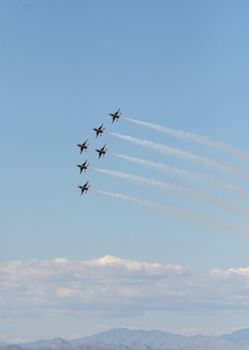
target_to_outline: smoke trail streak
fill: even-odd
[[[126,195],[118,193],[109,192],[101,190],[96,191],[101,194],[112,198],[119,199],[125,201],[142,206],[146,208],[158,211],[177,218],[178,219],[182,219],[195,224],[208,225],[217,229],[227,230],[233,233],[248,234],[248,230],[234,225],[228,224],[224,222],[202,214],[195,212],[190,212],[178,209],[171,206],[166,206],[159,203],[146,200],[136,197]]]
[[[156,169],[165,173],[169,173],[174,174],[178,176],[186,177],[206,183],[218,186],[219,187],[236,193],[242,197],[249,199],[249,192],[245,191],[241,188],[231,184],[225,182],[215,177],[198,173],[191,172],[187,170],[175,167],[169,166],[165,164],[151,161],[135,157],[133,157],[121,154],[111,153],[116,157],[141,165],[148,168]]]
[[[223,162],[219,161],[206,157],[201,156],[190,152],[184,151],[180,149],[171,147],[165,145],[142,139],[137,138],[130,136],[117,133],[113,132],[108,133],[113,136],[133,144],[135,144],[149,149],[154,150],[166,155],[179,158],[185,160],[197,162],[203,164],[207,166],[212,166],[215,168],[224,172],[230,172],[248,181],[249,181],[249,174],[236,167],[230,165]]]
[[[95,168],[96,171],[103,173],[110,176],[117,177],[121,179],[133,182],[142,185],[147,185],[162,188],[160,189],[169,190],[181,194],[190,196],[198,199],[202,201],[211,203],[224,209],[234,211],[242,215],[246,216],[248,219],[249,212],[248,208],[243,208],[232,205],[228,203],[217,197],[198,191],[188,188],[169,183],[151,179],[144,177],[139,176],[125,173],[106,169]]]
[[[220,149],[231,154],[233,154],[247,160],[249,160],[249,153],[246,152],[236,148],[230,145],[225,144],[221,142],[209,139],[209,138],[190,133],[190,132],[175,129],[164,126],[135,119],[129,118],[124,118],[127,120],[138,125],[160,132],[167,134],[176,138],[184,139],[200,143],[205,145],[209,147]]]

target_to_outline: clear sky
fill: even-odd
[[[153,285],[153,262],[158,263],[164,274],[168,274],[168,264],[175,265],[192,275],[197,286],[200,276],[228,276],[231,268],[241,268],[247,280],[249,261],[248,221],[247,217],[249,187],[248,182],[249,162],[230,152],[186,139],[176,137],[137,125],[124,118],[112,125],[108,113],[120,107],[124,116],[203,136],[232,146],[245,152],[249,151],[249,95],[249,26],[248,22],[249,4],[246,0],[176,1],[52,0],[2,0],[0,4],[0,117],[1,181],[0,272],[2,280],[2,297],[0,301],[3,312],[0,318],[0,340],[15,341],[57,336],[70,337],[93,333],[106,328],[118,326],[212,333],[249,326],[249,320],[238,305],[236,317],[232,321],[224,320],[224,313],[230,313],[224,306],[209,312],[210,304],[200,307],[187,297],[173,310],[169,310],[167,302],[157,304],[157,296],[148,290],[148,295],[136,290],[138,299],[141,294],[141,306],[137,307],[132,287],[122,294],[116,293],[112,303],[87,280],[89,265],[100,280],[108,277],[124,291],[125,287],[120,281],[123,273],[131,287],[130,275],[134,272],[135,261],[148,263],[138,267]],[[116,157],[112,153],[117,153],[161,163],[219,179],[240,188],[245,198],[218,186],[174,174],[162,173]],[[230,165],[223,171],[207,164],[161,154],[151,149],[140,147],[113,136],[110,131],[175,148]],[[99,172],[95,168],[117,171],[189,188],[199,193],[193,195],[137,183]],[[103,195],[95,191],[100,190],[132,196],[183,210],[188,219]],[[59,284],[51,286],[49,276],[56,276],[56,264],[65,268]],[[94,149],[106,143],[109,151],[106,158],[97,161]],[[86,175],[80,176],[76,164],[88,158],[91,167]],[[81,198],[78,187],[85,179],[90,181],[91,187],[87,195]],[[88,153],[80,155],[76,144],[89,138],[90,148]],[[92,128],[104,122],[106,133],[96,141]],[[186,297],[188,283],[183,279],[181,289],[173,276],[171,289],[180,290]],[[170,300],[169,284],[161,284],[160,279],[154,284],[166,292],[162,300]],[[222,223],[208,224],[201,215],[207,215]],[[198,289],[190,292],[204,301],[204,292]],[[70,291],[67,284],[74,275],[74,292]],[[129,310],[118,304],[126,296]],[[211,280],[207,288],[212,296],[215,281]],[[31,269],[36,277],[36,285],[30,285],[34,275],[29,275]],[[240,293],[248,293],[243,279]],[[88,267],[75,278],[82,264]],[[41,265],[48,269],[43,275]],[[107,255],[117,257],[101,259]],[[231,230],[226,225],[237,226]],[[77,311],[69,309],[72,304]],[[47,300],[54,300],[49,306]],[[117,279],[119,268],[121,277]],[[87,283],[89,290],[84,292]]]

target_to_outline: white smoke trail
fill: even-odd
[[[176,217],[179,218],[179,217],[188,216],[185,212],[186,211],[182,210],[170,206],[162,205],[158,203],[146,200],[141,199],[137,197],[134,197],[122,194],[110,192],[103,191],[101,190],[97,190],[97,192],[111,197],[114,198],[125,200],[136,204],[139,204],[145,207],[152,209],[158,209]]]
[[[178,176],[187,177],[191,179],[198,180],[202,182],[218,186],[219,187],[236,193],[242,197],[249,199],[249,192],[245,191],[241,188],[231,184],[223,181],[215,177],[198,173],[191,172],[187,170],[175,167],[169,166],[165,164],[151,161],[135,157],[133,157],[121,154],[111,153],[116,157],[141,165],[148,168],[156,169],[165,173],[170,173]]]
[[[211,203],[224,209],[233,211],[245,216],[248,218],[249,212],[248,208],[243,208],[232,205],[215,196],[188,188],[165,182],[158,181],[153,179],[125,173],[106,169],[95,168],[96,171],[103,173],[110,176],[117,177],[121,179],[133,182],[142,185],[147,185],[162,188],[160,189],[169,190],[181,194],[190,196],[198,199],[202,201]]]
[[[248,234],[248,231],[243,228],[233,225],[224,222],[202,214],[201,213],[185,211],[184,210],[180,210],[171,206],[166,206],[159,203],[146,200],[140,198],[117,193],[110,192],[101,190],[97,190],[97,192],[103,195],[113,198],[125,201],[142,206],[146,208],[158,211],[177,218],[182,219],[195,224],[208,225],[216,228],[217,229],[227,230],[233,232],[231,233],[244,234],[242,235]]]
[[[130,136],[112,132],[110,132],[110,136],[111,135],[118,138],[128,142],[134,144],[153,150],[154,150],[166,155],[179,158],[185,160],[197,162],[203,164],[207,166],[212,166],[215,168],[224,172],[230,172],[248,181],[249,181],[249,173],[244,172],[239,168],[235,167],[220,161],[217,161],[213,159],[194,154],[194,153],[184,151],[180,149],[171,147],[165,145],[142,139],[137,138]]]
[[[212,140],[206,137],[201,136],[185,131],[175,129],[160,125],[139,120],[130,118],[124,118],[127,120],[138,125],[160,132],[167,134],[176,138],[184,139],[192,141],[203,144],[209,147],[220,149],[231,154],[233,154],[247,160],[249,160],[249,153],[236,148],[230,145],[228,145],[218,141]]]

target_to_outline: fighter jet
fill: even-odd
[[[89,181],[86,182],[86,183],[81,186],[79,186],[77,187],[81,189],[81,195],[82,195],[86,192],[87,193],[90,187]]]
[[[121,114],[120,109],[119,109],[114,113],[109,113],[109,114],[112,118],[112,122],[113,124],[116,120],[117,122],[120,117],[121,117],[122,113]]]
[[[77,167],[81,168],[80,169],[80,174],[81,174],[83,170],[84,173],[87,169],[89,165],[88,161],[86,160],[85,162],[81,164],[77,164]]]
[[[89,145],[88,140],[85,141],[81,144],[77,144],[77,145],[80,149],[80,155],[83,151],[87,150],[87,149]]]
[[[100,159],[102,155],[102,157],[104,157],[108,149],[107,149],[105,144],[102,148],[98,149],[96,149],[96,151],[98,154],[98,159]]]
[[[100,135],[102,135],[105,129],[103,123],[102,123],[100,127],[96,128],[93,128],[93,129],[96,133],[96,138]]]

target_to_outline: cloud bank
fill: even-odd
[[[211,312],[219,310],[232,311],[234,315],[241,312],[248,313],[249,309],[249,267],[244,268],[216,269],[201,271],[193,270],[185,266],[127,260],[111,256],[105,256],[95,260],[72,261],[64,258],[49,260],[13,261],[0,264],[0,304],[2,320],[30,314],[37,314],[59,310],[68,313],[79,313],[85,311],[96,314],[123,316],[129,314],[130,317],[140,314],[161,310],[196,312],[207,310]]]

